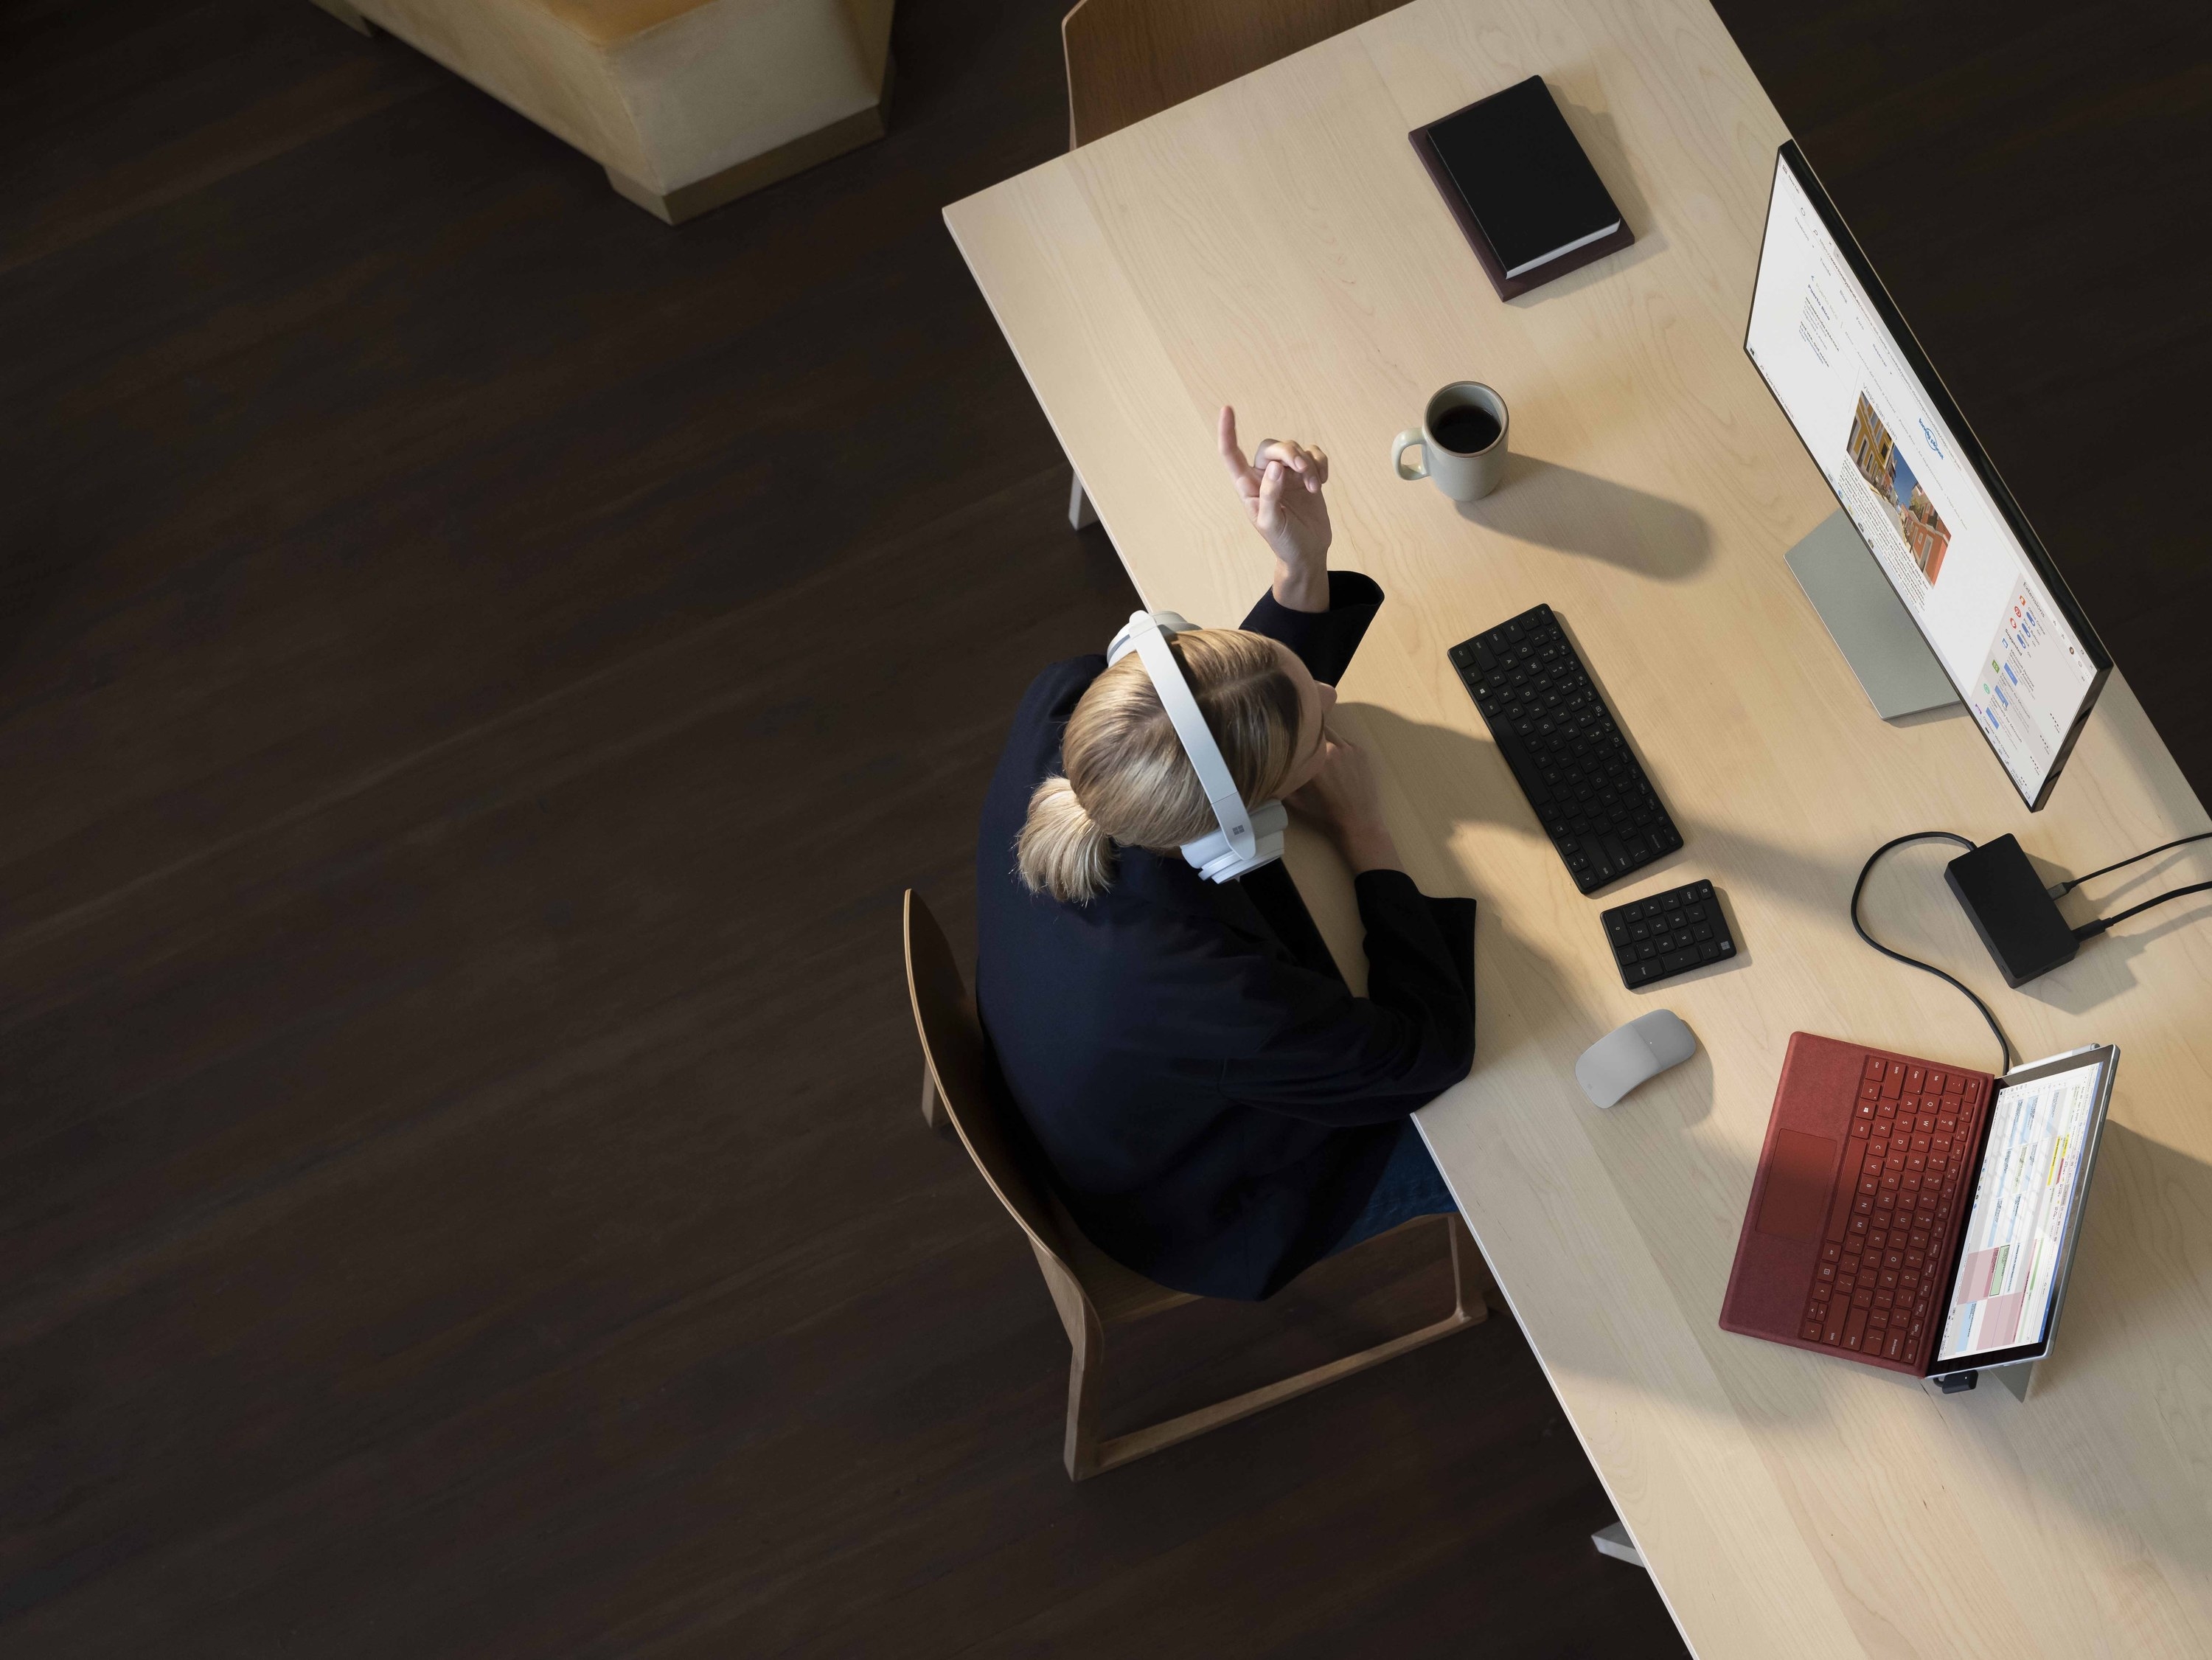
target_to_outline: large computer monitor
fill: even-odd
[[[1745,348],[1839,500],[1847,518],[2031,811],[2041,808],[2111,669],[2110,658],[1794,142],[1778,153]]]

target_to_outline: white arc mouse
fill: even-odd
[[[1583,1051],[1574,1067],[1577,1081],[1595,1107],[1609,1108],[1647,1079],[1691,1058],[1698,1044],[1691,1029],[1673,1012],[1660,1008],[1622,1025]]]

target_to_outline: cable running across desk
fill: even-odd
[[[1864,886],[1876,862],[1892,849],[1913,842],[1930,840],[1947,841],[1972,850],[1978,845],[1966,836],[1946,831],[1924,831],[1898,837],[1877,848],[1867,860],[1855,885],[1850,905],[1850,921],[1861,939],[1885,956],[1929,972],[1960,990],[1978,1010],[2000,1043],[2001,1061],[1996,1071],[2000,1076],[2010,1069],[2015,1050],[1989,1006],[1960,980],[1932,964],[1896,951],[1875,939],[1862,923],[1858,910]]]

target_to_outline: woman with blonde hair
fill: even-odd
[[[1401,869],[1365,756],[1327,726],[1335,688],[1383,597],[1369,577],[1328,569],[1327,456],[1293,442],[1264,442],[1249,463],[1238,446],[1233,410],[1222,409],[1218,444],[1247,516],[1276,556],[1274,581],[1239,628],[1174,632],[1159,662],[1180,674],[1243,805],[1282,801],[1328,833],[1353,873],[1369,964],[1368,995],[1352,995],[1279,860],[1212,882],[1181,851],[1227,834],[1141,653],[1075,659],[1045,670],[1026,693],[988,794],[979,843],[978,1009],[1014,1100],[1069,1211],[1093,1242],[1126,1265],[1167,1286],[1206,1295],[1263,1298],[1319,1258],[1452,1201],[1408,1115],[1468,1073],[1474,1051],[1473,901],[1425,898]]]

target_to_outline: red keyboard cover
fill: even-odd
[[[1942,1305],[1970,1195],[1961,1186],[1974,1168],[1991,1082],[1990,1075],[1801,1034],[1793,1037],[1721,1323],[1724,1328],[1923,1375],[1945,1315]],[[1795,1315],[1785,1330],[1781,1296],[1795,1286]],[[1814,1202],[1823,1164],[1828,1173],[1825,1207]]]

